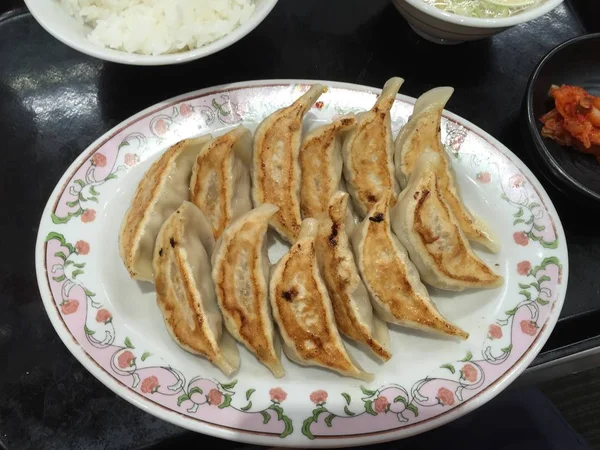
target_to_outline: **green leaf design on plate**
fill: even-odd
[[[548,303],[549,305],[549,301],[547,301],[539,297],[536,300],[538,304],[542,305],[543,306],[547,305]]]
[[[86,288],[84,288],[84,292],[86,296],[90,297],[94,297],[96,295],[95,293],[91,291]]]
[[[86,184],[83,180],[79,179],[76,179],[75,181],[74,179],[74,183],[79,185],[82,188],[86,186]]]
[[[65,280],[66,278],[67,277],[63,274],[59,276],[52,277],[53,280],[57,282],[61,282]]]
[[[364,404],[365,410],[368,414],[376,416],[377,414],[374,410],[372,406],[372,401],[370,400],[368,400],[364,402]]]
[[[131,349],[135,349],[135,348],[132,343],[129,337],[126,337],[124,341],[124,345],[128,348]]]
[[[75,200],[71,201],[67,201],[66,204],[70,207],[74,207],[78,206],[79,202],[78,200]]]
[[[530,285],[528,284],[519,283],[518,285],[520,289],[526,289],[530,287]]]
[[[124,140],[121,144],[119,144],[118,148],[119,150],[123,147],[131,145],[130,144],[129,142]]]
[[[67,257],[62,251],[59,251],[55,253],[54,256],[61,258],[64,261],[66,261]]]
[[[97,197],[93,196],[92,196],[88,198],[89,201],[93,201],[97,203],[99,203],[99,201]]]
[[[352,411],[351,412],[347,406],[344,406],[344,412],[349,416],[353,416],[356,414],[354,413]]]
[[[550,281],[552,279],[549,276],[545,275],[541,276],[538,280],[539,284],[540,284],[546,281]]]
[[[325,421],[324,421],[327,426],[331,428],[332,426],[332,422],[336,415],[332,414],[330,414],[330,415],[326,417]]]
[[[511,316],[515,315],[518,309],[516,306],[515,308],[514,308],[510,310],[505,311],[505,314],[509,316]]]
[[[246,406],[241,408],[241,411],[247,411],[252,408],[252,402],[250,401]]]
[[[78,269],[74,271],[73,271],[72,275],[73,279],[76,279],[77,276],[82,274],[85,272],[82,270]]]
[[[95,334],[95,331],[89,329],[85,323],[84,326],[84,330],[87,335],[91,335],[90,336]]]
[[[538,231],[543,231],[547,228],[546,227],[542,225],[538,225],[535,223],[534,222],[533,227]]]
[[[90,189],[90,193],[95,196],[97,196],[101,194],[96,190],[94,186],[91,186]]]
[[[255,391],[255,389],[248,389],[246,392],[246,399],[249,400],[251,396]]]
[[[401,402],[406,406],[407,402],[406,398],[400,395],[398,395],[393,401],[394,403]]]
[[[513,345],[511,343],[510,345],[506,347],[501,349],[501,351],[505,353],[509,353],[512,349]]]
[[[49,242],[51,240],[57,240],[61,243],[60,244],[64,246],[66,243],[64,236],[64,235],[61,234],[56,232],[50,232],[47,236],[45,240],[45,242]]]
[[[522,207],[519,207],[519,211],[518,209],[517,213],[513,214],[514,215],[512,216],[517,218],[523,216],[524,211]]]
[[[263,417],[263,424],[266,424],[270,421],[271,417],[271,416],[267,411],[263,410],[264,411],[260,411],[260,412]]]
[[[81,269],[85,267],[86,263],[76,263],[75,262],[74,267],[79,268]]]
[[[75,263],[72,262],[74,261],[68,260],[64,262],[64,267],[68,267],[70,265]]]
[[[64,224],[68,222],[71,218],[72,217],[71,214],[68,214],[68,215],[64,217],[60,217],[58,216],[53,213],[51,213],[51,218],[53,223],[56,224]]]
[[[410,410],[415,416],[416,417],[418,417],[419,414],[418,409],[415,405],[411,404],[407,406],[406,409]]]
[[[276,404],[272,404],[268,409],[274,410],[277,414],[278,420],[283,421],[284,423],[284,428],[283,432],[278,436],[283,439],[293,432],[293,428],[292,421],[284,413],[282,407]]]
[[[513,225],[516,225],[521,223],[525,223],[525,220],[518,218],[520,219],[515,219],[513,223]]]
[[[117,175],[113,173],[109,174],[105,179],[107,181],[111,179],[113,179],[117,178]]]
[[[238,381],[239,380],[233,380],[232,382],[228,383],[220,383],[220,385],[223,389],[228,390],[229,390],[233,389],[236,385]]]
[[[349,405],[351,402],[351,397],[350,395],[346,393],[343,393],[341,394],[345,400],[347,405]]]
[[[229,394],[225,394],[224,400],[218,407],[219,409],[223,409],[230,406],[232,398],[233,397]]]
[[[540,289],[540,287],[538,283],[537,282],[533,282],[529,285],[532,287],[533,287],[539,291]]]
[[[178,397],[177,402],[177,406],[181,406],[181,404],[185,401],[190,400],[189,396],[186,394],[182,394],[182,395]]]
[[[462,362],[467,362],[472,360],[473,356],[472,352],[470,351],[468,351],[465,357],[466,358],[461,359]]]
[[[203,394],[203,390],[199,387],[195,386],[189,390],[188,394],[190,397],[190,399],[193,394]]]
[[[521,290],[519,293],[519,294],[524,295],[527,299],[528,300],[532,299],[531,298],[531,293],[529,291],[525,290]]]
[[[360,386],[360,388],[363,393],[364,394],[369,397],[371,397],[377,394],[377,391],[370,390],[365,388],[366,387]]]
[[[532,210],[535,208],[540,207],[540,204],[536,202],[534,202],[529,205],[529,209]]]
[[[453,374],[455,373],[455,369],[453,365],[449,364],[444,364],[439,367],[442,368],[447,369]]]
[[[141,360],[144,361],[150,356],[151,356],[151,353],[149,352],[144,352],[141,357]]]

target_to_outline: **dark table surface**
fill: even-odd
[[[394,74],[406,78],[402,93],[415,96],[441,83],[457,88],[447,108],[483,128],[527,161],[527,145],[520,131],[520,108],[529,73],[547,51],[571,37],[600,30],[592,1],[567,2],[548,15],[485,40],[449,47],[435,45],[416,37],[388,0],[281,0],[269,17],[246,38],[221,52],[185,65],[166,67],[134,67],[108,63],[85,56],[61,44],[45,32],[24,9],[0,17],[0,144],[3,160],[0,164],[0,204],[3,208],[0,228],[6,259],[0,261],[0,445],[10,449],[60,449],[159,448],[160,443],[216,443],[216,439],[194,435],[142,412],[112,393],[86,371],[65,348],[51,326],[41,302],[35,276],[33,252],[40,215],[52,188],[77,155],[100,135],[143,108],[175,95],[222,83],[265,78],[301,78],[333,80],[380,86]],[[570,259],[570,278],[566,302],[557,329],[534,365],[598,345],[600,310],[600,279],[596,270],[600,247],[600,231],[583,210],[543,181],[561,216],[567,236]],[[19,0],[2,0],[0,13],[20,4]],[[231,448],[244,447],[239,444],[227,444]]]

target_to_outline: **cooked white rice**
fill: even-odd
[[[95,44],[131,53],[154,55],[176,52],[200,47],[216,40],[230,33],[251,16],[255,8],[254,0],[60,0],[70,14],[93,29],[88,37]]]

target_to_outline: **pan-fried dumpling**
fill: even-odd
[[[285,372],[280,361],[280,346],[274,344],[275,335],[268,297],[268,283],[269,265],[266,236],[269,220],[277,210],[276,206],[267,203],[241,216],[227,228],[218,242],[213,257],[213,270],[212,274],[215,285],[217,297],[227,328],[234,338],[245,345],[277,377],[282,377]]]
[[[150,168],[146,173],[139,184],[130,207],[126,213],[121,226],[119,242],[120,255],[131,277],[138,280],[149,281],[154,281],[152,266],[153,250],[159,230],[169,215],[177,209],[183,201],[189,199],[189,183],[195,159],[202,147],[212,136],[208,135],[193,139],[184,140],[170,147]]]
[[[322,276],[331,298],[335,318],[339,331],[344,335],[362,344],[371,350],[381,360],[386,361],[391,359],[389,331],[386,324],[374,313],[367,289],[361,279],[355,263],[348,235],[352,233],[354,222],[348,207],[348,194],[344,192],[338,192],[333,195],[325,212],[318,217],[319,223],[318,235],[316,241],[317,258]]]
[[[398,197],[398,201],[391,211],[391,224],[393,230],[408,251],[410,258],[417,268],[423,281],[434,287],[447,290],[460,291],[470,288],[491,288],[499,286],[503,283],[503,278],[497,275],[473,252],[448,204],[439,188],[439,175],[440,155],[432,152],[426,152],[421,154],[414,167],[407,186]]]
[[[215,239],[219,238],[227,226],[238,217],[252,209],[249,168],[251,157],[252,133],[246,128],[240,125],[227,133],[214,139],[206,144],[197,156],[190,183],[190,190],[191,200],[205,215],[211,224]]]
[[[439,187],[465,235],[470,241],[479,243],[495,253],[499,251],[499,247],[492,234],[480,220],[473,217],[460,200],[451,164],[441,141],[441,118],[443,110],[454,89],[450,87],[437,87],[423,94],[416,102],[412,116],[396,137],[395,144],[394,159],[396,174],[402,187],[406,186],[408,180],[421,153],[431,151],[439,154],[441,158],[439,169]]]
[[[393,139],[390,112],[398,92],[404,80],[398,77],[394,77],[387,81],[379,97],[371,110],[357,115],[357,126],[349,132],[344,141],[342,152],[344,164],[343,170],[348,190],[353,199],[356,210],[362,218],[381,197],[384,192],[391,189],[394,194],[394,200],[398,190],[398,186],[394,176],[393,159]]]
[[[271,203],[279,207],[277,213],[271,218],[270,225],[286,240],[291,243],[297,238],[301,223],[300,200],[300,171],[298,156],[301,144],[302,126],[303,117],[323,92],[325,88],[321,85],[314,85],[290,106],[277,110],[261,122],[254,135],[253,154],[252,189],[254,207],[267,203]]]
[[[310,217],[315,218],[327,209],[330,199],[339,189],[342,177],[341,136],[344,132],[357,124],[354,116],[342,116],[331,123],[320,126],[309,133],[304,140],[300,152],[299,158],[301,170],[301,185],[300,194],[302,215],[306,218]]]
[[[363,280],[371,296],[374,308],[385,321],[413,328],[459,337],[463,339],[468,338],[468,333],[444,319],[431,300],[427,290],[421,281],[417,269],[410,260],[406,250],[392,233],[390,227],[389,207],[391,192],[387,191],[371,209],[366,217],[356,228],[352,236],[352,240],[356,261]]]
[[[223,328],[222,317],[218,307],[211,276],[210,254],[214,245],[210,224],[199,209],[190,202],[186,201],[166,220],[158,235],[153,260],[158,305],[162,313],[168,330],[175,341],[183,348],[192,353],[204,356],[228,376],[234,373],[239,367],[240,362],[238,349],[234,340]]]
[[[345,347],[335,323],[335,319],[327,289],[320,275],[316,258],[315,241],[318,229],[317,219],[307,218],[302,223],[301,229],[297,240],[271,271],[269,294],[275,321],[278,326],[282,339],[284,351],[290,359],[302,365],[320,366],[337,372],[343,375],[371,381],[373,375],[365,372],[352,360]]]

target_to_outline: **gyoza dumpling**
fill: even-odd
[[[396,173],[402,187],[406,186],[419,156],[426,151],[431,151],[439,154],[441,158],[438,177],[439,187],[466,237],[471,241],[480,243],[496,254],[499,250],[499,246],[486,226],[478,219],[474,218],[461,202],[457,189],[453,171],[441,140],[441,118],[443,110],[454,89],[450,87],[437,87],[423,94],[416,102],[412,116],[396,137],[395,144],[394,160]]]
[[[348,194],[344,192],[337,192],[332,196],[326,211],[318,216],[319,224],[318,235],[316,241],[317,258],[321,274],[330,295],[335,318],[339,331],[346,336],[364,345],[383,361],[391,359],[389,331],[386,324],[374,313],[367,289],[361,279],[355,263],[348,235],[352,233],[354,222],[348,207]]]
[[[459,337],[463,339],[468,338],[468,333],[444,319],[431,300],[427,290],[421,281],[417,269],[410,260],[406,250],[392,233],[390,227],[389,207],[391,192],[387,191],[371,209],[366,217],[356,228],[352,236],[352,240],[356,261],[363,280],[371,296],[374,308],[385,321],[413,328]]]
[[[356,119],[352,116],[343,116],[328,124],[320,126],[307,134],[303,142],[299,156],[301,171],[301,185],[300,194],[302,214],[304,218],[310,217],[315,218],[327,209],[330,198],[339,190],[342,175],[341,134],[352,127],[356,125]]]
[[[273,343],[275,338],[268,296],[268,285],[269,263],[265,238],[269,220],[277,210],[276,206],[267,203],[241,216],[227,228],[218,242],[213,257],[213,270],[212,274],[215,285],[217,298],[228,330],[234,337],[256,355],[260,362],[269,368],[276,377],[282,377],[285,372],[280,361],[280,346]]]
[[[218,307],[211,276],[210,254],[213,250],[214,242],[210,225],[200,210],[190,202],[185,201],[167,220],[161,228],[157,238],[153,261],[158,304],[164,317],[167,328],[174,339],[181,347],[192,353],[204,356],[228,376],[234,373],[239,367],[239,353],[235,341],[223,328],[222,317]]]
[[[499,286],[503,283],[503,278],[495,274],[472,250],[447,202],[439,188],[440,155],[432,152],[426,152],[421,154],[414,167],[407,186],[398,197],[398,201],[391,211],[391,225],[393,230],[408,251],[410,258],[417,268],[423,281],[434,287],[447,290],[460,291],[470,288],[491,288]]]
[[[130,207],[126,213],[121,226],[119,242],[120,255],[131,277],[138,280],[154,281],[152,266],[153,250],[159,230],[169,215],[177,209],[183,201],[189,199],[189,183],[195,159],[202,147],[213,136],[207,135],[194,139],[184,140],[170,147],[147,171],[138,186]]]
[[[269,287],[273,316],[281,334],[284,351],[290,359],[302,365],[311,365],[327,368],[346,376],[369,380],[373,378],[372,374],[366,373],[352,360],[345,347],[335,323],[335,319],[327,289],[320,275],[316,258],[315,241],[318,229],[317,219],[309,218],[303,221],[298,239],[272,270]]]
[[[206,144],[197,156],[190,183],[190,190],[191,200],[204,214],[211,224],[215,239],[219,238],[227,226],[238,217],[252,209],[249,167],[251,159],[252,133],[246,128],[240,125],[227,133],[214,139]]]
[[[393,159],[393,139],[390,112],[398,92],[404,80],[398,77],[394,77],[387,81],[379,97],[371,110],[357,115],[357,126],[349,132],[344,141],[342,152],[344,164],[343,170],[348,190],[352,197],[357,212],[363,217],[367,212],[381,197],[383,193],[391,189],[394,194],[394,199],[398,191],[398,186],[394,176]]]
[[[290,106],[277,110],[261,122],[254,135],[253,152],[252,190],[254,206],[258,206],[264,203],[272,203],[280,208],[270,221],[271,226],[286,240],[291,243],[297,238],[301,224],[300,201],[300,171],[298,156],[301,144],[302,126],[303,117],[323,92],[325,88],[321,85],[314,85]]]

